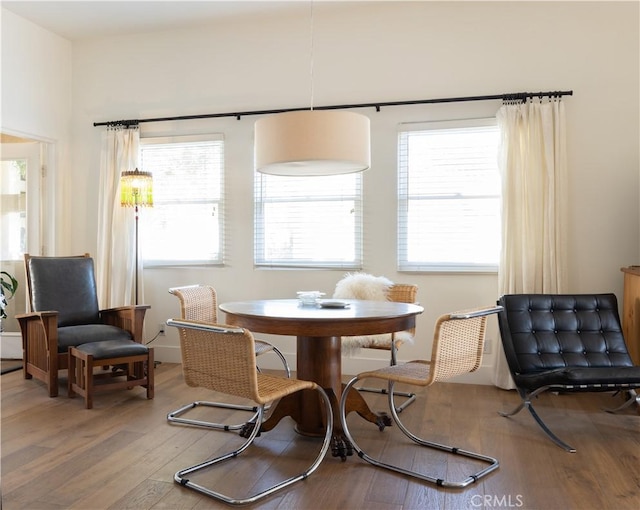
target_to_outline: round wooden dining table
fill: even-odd
[[[334,418],[332,454],[343,459],[352,454],[351,446],[343,433],[339,418],[339,404],[343,389],[341,365],[341,337],[380,334],[408,330],[415,327],[416,316],[424,311],[419,305],[386,301],[342,300],[325,304],[334,307],[303,306],[295,299],[258,300],[224,303],[218,306],[226,315],[225,324],[243,327],[255,333],[295,336],[297,340],[297,378],[314,381],[327,391],[332,402]],[[270,430],[285,416],[290,416],[296,422],[296,429],[299,433],[312,436],[323,436],[325,428],[321,405],[317,394],[311,390],[284,397],[261,427],[262,432]],[[383,413],[374,413],[357,390],[352,390],[347,398],[347,412],[356,411],[363,418],[375,424],[381,429],[391,424],[390,417]]]

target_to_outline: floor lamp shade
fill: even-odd
[[[326,110],[305,110],[280,113],[261,118],[255,123],[254,142],[256,170],[261,173],[288,176],[316,176],[342,174],[362,171],[370,168],[370,122],[368,117],[348,111]]]
[[[140,171],[137,168],[133,171],[123,171],[121,174],[120,186],[121,206],[128,207],[140,206],[141,207],[153,207],[153,200],[152,173]]]

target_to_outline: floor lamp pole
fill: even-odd
[[[127,207],[134,206],[135,218],[134,232],[135,240],[135,247],[134,262],[135,266],[134,275],[135,280],[134,287],[135,297],[134,299],[135,305],[139,305],[139,207],[153,207],[152,186],[152,174],[149,172],[142,172],[137,168],[133,171],[123,171],[121,175],[120,185],[121,205]]]
[[[135,305],[139,305],[138,300],[139,299],[138,292],[138,287],[139,283],[138,276],[138,252],[139,254],[138,247],[138,230],[139,210],[137,202],[135,205]]]

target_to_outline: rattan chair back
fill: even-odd
[[[182,357],[183,372],[186,384],[193,387],[202,387],[229,395],[250,399],[256,402],[261,402],[258,386],[258,376],[253,335],[247,330],[231,326],[217,325],[195,321],[170,321],[178,327]],[[189,327],[180,327],[181,323]]]
[[[487,315],[476,316],[472,314],[483,309],[475,309],[466,311],[447,314],[440,316],[435,324],[431,360],[431,368],[429,372],[429,384],[438,381],[446,380],[459,375],[475,371],[480,367],[482,360],[486,330]]]
[[[412,304],[416,303],[418,286],[414,284],[403,284],[395,283],[388,289],[387,298],[389,301]],[[415,327],[407,330],[413,337],[415,334]]]
[[[217,294],[213,287],[205,285],[194,285],[190,286],[170,288],[169,292],[179,298],[181,315],[182,319],[211,323],[217,323]]]
[[[388,292],[387,297],[389,301],[409,303],[415,303],[418,287],[414,284],[403,284],[395,283],[389,288]]]

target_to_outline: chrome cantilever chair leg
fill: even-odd
[[[186,405],[167,414],[167,420],[172,423],[176,423],[181,424],[228,431],[240,430],[245,426],[247,422],[254,422],[258,417],[258,406],[247,406],[236,404],[228,404],[219,402],[201,401],[195,401]],[[245,422],[234,424],[227,424],[187,418],[182,418],[181,415],[197,407],[204,407],[228,409],[233,410],[248,411],[253,413],[251,417]]]
[[[420,479],[443,487],[462,488],[476,482],[499,467],[499,461],[495,458],[472,452],[459,448],[428,441],[417,436],[407,429],[400,419],[393,402],[393,381],[389,381],[389,406],[392,417],[401,432],[410,439],[419,445],[439,450],[484,462],[489,465],[484,468],[471,474],[459,481],[451,481],[383,462],[368,455],[356,442],[349,429],[344,411],[346,404],[346,398],[349,391],[358,380],[357,376],[348,383],[343,392],[340,407],[341,411],[340,418],[345,435],[360,458],[375,466]]]
[[[232,505],[241,505],[255,502],[295,483],[305,479],[315,471],[325,456],[330,446],[333,432],[333,415],[331,403],[325,391],[321,387],[316,387],[324,403],[327,420],[326,431],[320,451],[310,466],[301,473],[279,482],[253,495],[243,498],[235,498],[199,484],[189,479],[189,475],[206,469],[230,459],[236,458],[246,450],[254,441],[258,435],[260,427],[253,427],[252,431],[247,439],[239,448],[199,464],[181,470],[175,473],[174,480],[181,485]],[[262,423],[266,405],[260,405],[257,411],[257,423]]]
[[[286,378],[291,378],[291,371],[287,361],[285,357],[281,351],[277,348],[275,346],[271,346],[271,351],[279,357],[282,363],[286,373]]]
[[[631,406],[635,403],[638,406],[640,406],[640,396],[635,389],[632,389],[627,392],[629,397],[623,404],[615,408],[604,408],[604,411],[614,414],[627,408]]]
[[[521,403],[512,410],[508,412],[498,412],[502,417],[512,417],[523,409],[526,408],[534,419],[551,440],[557,445],[570,453],[575,453],[576,449],[561,439],[551,431],[538,414],[534,408],[531,400],[540,394],[551,389],[563,389],[556,387],[544,386],[537,389],[530,393],[526,392],[524,389],[518,388],[518,392],[521,398]],[[630,397],[621,405],[612,409],[605,408],[605,412],[614,413],[619,412],[635,403],[640,405],[640,397],[634,389],[629,390]]]
[[[407,399],[402,404],[398,405],[395,404],[395,399],[393,405],[396,412],[400,413],[410,405],[416,400],[416,393],[397,391],[397,390],[393,392],[392,398],[397,397],[404,397]],[[381,394],[385,394],[385,395],[389,393],[387,388],[358,387],[354,389],[356,389],[361,392],[367,392]]]
[[[195,426],[206,428],[228,431],[242,430],[249,423],[256,423],[258,410],[256,406],[207,401],[195,401],[168,413],[167,416],[167,422]],[[229,424],[213,422],[181,417],[186,413],[197,407],[203,407],[245,411],[253,413],[247,420],[236,424]],[[268,348],[259,353],[271,351],[281,359],[287,378],[291,378],[291,371],[286,359],[280,350],[273,346],[265,343]],[[256,345],[258,351],[261,343],[258,339]],[[269,404],[265,409],[269,410]],[[259,366],[257,371],[261,372]]]
[[[416,400],[416,394],[412,392],[396,391],[391,394],[392,399],[397,396],[407,398],[402,404],[398,405],[395,404],[395,400],[393,400],[393,407],[399,414]],[[360,386],[355,388],[356,389],[361,392],[367,392],[381,394],[389,394],[388,388],[382,388],[364,387]],[[390,365],[393,366],[397,364],[397,348],[392,340],[391,357],[391,361]]]

